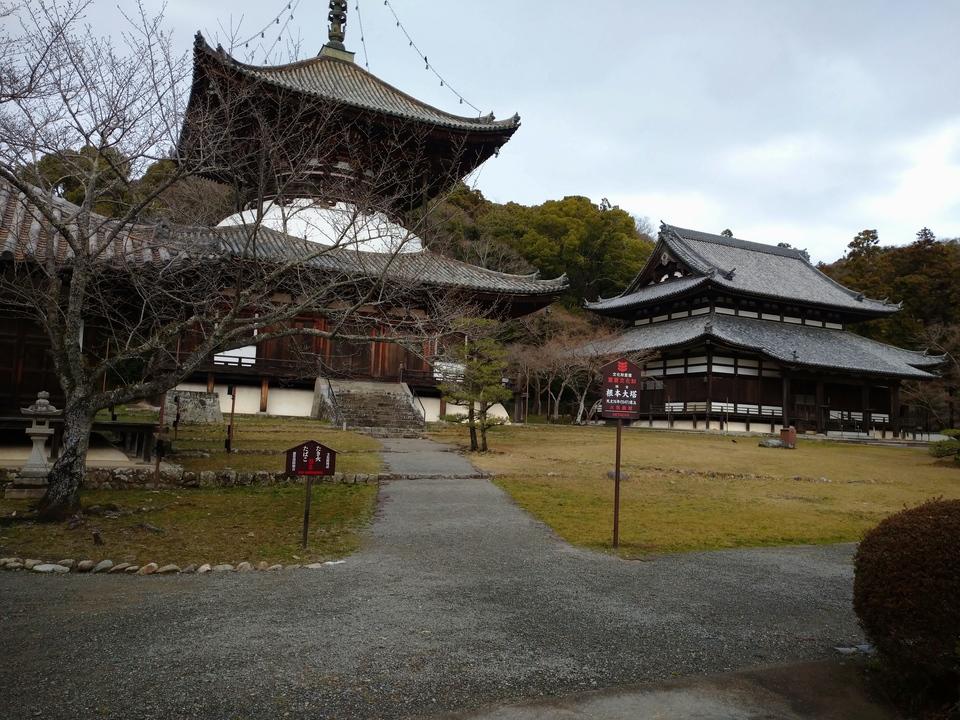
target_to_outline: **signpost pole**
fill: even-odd
[[[313,476],[307,476],[306,479],[305,502],[302,535],[302,548],[306,550],[307,544],[311,501],[312,497],[312,492]]]
[[[614,504],[613,527],[613,548],[619,548],[619,520],[620,498],[621,462],[622,418],[617,420],[616,444],[615,463],[615,493]]]

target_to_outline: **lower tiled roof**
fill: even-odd
[[[548,298],[564,291],[569,284],[565,276],[542,281],[535,275],[513,275],[475,266],[427,251],[400,254],[367,252],[341,247],[331,248],[261,226],[256,232],[245,226],[203,227],[152,225],[127,225],[111,241],[110,236],[117,226],[113,220],[92,215],[91,224],[97,231],[90,234],[90,248],[102,248],[97,261],[121,261],[142,264],[175,262],[188,259],[210,261],[223,257],[255,257],[266,261],[287,262],[301,260],[304,266],[361,276],[387,278],[412,285],[457,288],[484,293]],[[53,232],[37,208],[9,184],[0,182],[0,259],[45,261],[52,256],[57,263],[68,264],[75,253],[60,233]],[[76,206],[58,198],[52,203],[68,227],[75,227]]]
[[[709,339],[730,346],[756,351],[785,365],[908,378],[933,378],[933,374],[919,368],[933,367],[941,363],[943,358],[884,344],[846,331],[788,324],[778,322],[723,315],[709,314],[654,324],[632,327],[616,338],[589,346],[590,353],[606,355],[639,353],[689,345]]]

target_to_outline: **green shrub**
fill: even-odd
[[[960,463],[960,429],[948,429],[941,432],[951,439],[930,443],[929,450],[930,454],[937,458],[948,457],[953,457]]]
[[[881,660],[896,676],[916,690],[943,699],[944,692],[955,700],[960,670],[960,500],[937,499],[890,516],[866,534],[859,546],[855,559],[854,607],[865,633],[878,650]]]

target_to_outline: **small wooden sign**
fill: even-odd
[[[601,369],[602,377],[601,415],[607,419],[630,420],[637,420],[640,416],[640,403],[639,399],[641,370],[637,364],[625,359],[618,359],[606,365]]]
[[[311,440],[305,442],[286,451],[286,473],[288,477],[301,476],[315,477],[320,476],[329,476],[335,474],[336,460],[336,451],[316,441]]]
[[[287,450],[285,462],[286,473],[287,477],[293,477],[302,476],[306,478],[305,489],[305,501],[301,543],[303,548],[307,548],[313,477],[329,476],[335,474],[336,460],[336,451],[316,441],[310,440]]]

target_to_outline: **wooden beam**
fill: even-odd
[[[816,384],[816,431],[821,434],[825,432],[826,428],[825,407],[825,400],[824,383],[822,379],[817,379]]]
[[[785,428],[789,427],[790,413],[789,409],[790,389],[790,378],[787,374],[786,369],[782,369],[782,426]]]

